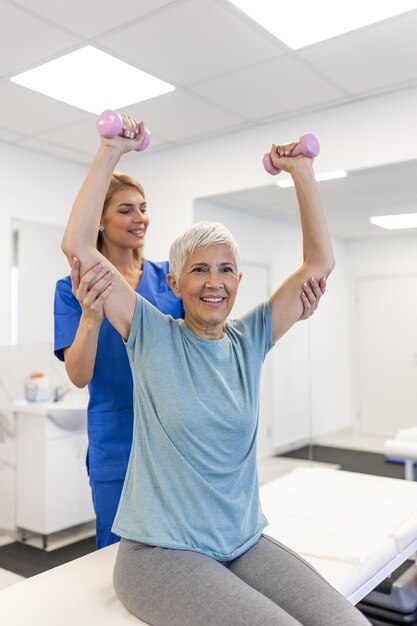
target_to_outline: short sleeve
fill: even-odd
[[[143,354],[152,349],[170,333],[172,328],[176,324],[172,316],[163,314],[154,306],[139,294],[136,294],[136,304],[129,336],[125,344],[131,358],[134,362],[136,355]]]
[[[261,358],[265,358],[266,354],[273,348],[272,333],[272,319],[270,306],[268,301],[262,303],[238,319],[230,322],[231,327],[237,332],[243,336],[245,341],[255,349],[259,351]]]
[[[58,359],[64,362],[64,349],[71,346],[74,340],[79,325],[81,314],[81,307],[72,292],[71,281],[69,276],[58,281],[56,287],[54,301],[54,352]]]

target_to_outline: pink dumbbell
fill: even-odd
[[[298,146],[293,151],[290,156],[295,156],[302,154],[310,158],[316,157],[320,151],[319,143],[316,137],[310,133],[306,133],[300,137]],[[263,158],[263,164],[266,171],[272,175],[278,175],[282,170],[274,167],[269,153],[266,153]]]
[[[96,127],[98,131],[102,136],[110,138],[116,135],[123,136],[123,121],[121,116],[117,112],[110,110],[105,110],[99,117],[96,123]],[[141,146],[138,150],[139,151],[145,150],[148,146],[150,142],[150,133],[146,128],[146,136]]]

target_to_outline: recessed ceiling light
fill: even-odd
[[[366,2],[355,0],[348,2],[337,2],[333,0],[298,0],[291,2],[273,2],[269,0],[229,0],[237,7],[292,49],[297,49],[368,25],[417,8],[417,2],[412,0],[379,0],[375,2]]]
[[[15,76],[9,79],[13,82],[55,99],[98,115],[105,109],[117,109],[173,91],[175,87],[153,76],[94,47],[89,45],[63,56]]]
[[[335,170],[332,171],[315,174],[316,181],[320,182],[321,181],[331,180],[336,179],[343,178],[347,176],[347,171],[343,170]],[[295,186],[292,178],[285,178],[274,183],[278,186],[283,188]]]
[[[368,219],[373,224],[385,229],[391,230],[398,229],[402,229],[417,228],[417,213],[410,213],[406,214],[389,215],[381,216],[375,216]]]

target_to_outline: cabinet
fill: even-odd
[[[85,462],[87,447],[86,410],[84,406],[85,419],[80,419],[81,409],[76,407],[62,407],[62,414],[64,418],[61,423],[56,417],[60,410],[56,403],[31,404],[24,402],[18,402],[14,404],[17,432],[17,524],[24,536],[27,530],[43,535],[45,545],[49,534],[93,520],[94,513]],[[69,419],[73,412],[74,420]],[[68,426],[63,428],[60,423]]]

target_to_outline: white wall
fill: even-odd
[[[397,274],[411,274],[417,272],[417,236],[411,231],[406,235],[397,235],[393,232],[379,239],[363,239],[346,242],[349,259],[349,271],[350,279],[354,280],[361,277],[380,276],[391,276]]]
[[[365,239],[346,242],[346,246],[348,261],[348,270],[349,290],[351,295],[349,315],[350,319],[350,335],[352,339],[352,395],[352,405],[353,424],[360,432],[361,426],[358,410],[359,406],[359,387],[360,381],[356,373],[358,368],[357,339],[359,331],[357,310],[355,299],[357,281],[364,278],[372,279],[411,276],[417,276],[417,236],[411,231],[407,234],[399,235],[394,231],[378,239]],[[375,319],[375,329],[380,332],[381,340],[383,340],[386,330],[376,314]],[[393,414],[392,425],[389,434],[394,435],[401,426]],[[415,351],[415,347],[410,338],[410,353]],[[411,301],[410,297],[404,294],[403,301]],[[387,302],[393,294],[386,293]],[[390,389],[389,381],[386,381],[387,389]],[[395,394],[395,388],[391,391]]]
[[[333,240],[336,262],[336,266],[329,280],[328,289],[317,313],[311,320],[313,330],[311,342],[311,375],[313,436],[318,436],[352,427],[355,417],[352,393],[354,365],[352,361],[352,332],[350,312],[350,303],[352,299],[351,285],[349,279],[349,258],[345,241]]]
[[[55,224],[64,224],[76,192],[85,175],[85,168],[81,166],[2,143],[0,143],[0,156],[2,188],[0,199],[0,278],[3,296],[9,293],[10,286],[11,242],[11,223],[14,218],[26,219],[31,221]],[[3,297],[0,300],[0,344],[9,344],[10,332],[9,297]]]

